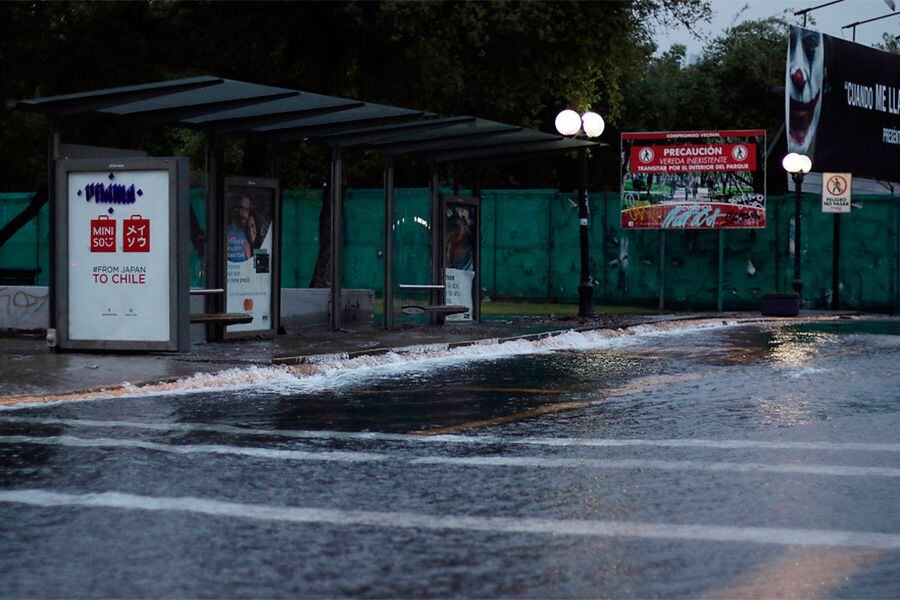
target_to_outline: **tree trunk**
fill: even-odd
[[[329,288],[331,284],[331,246],[330,242],[331,230],[331,192],[330,188],[326,186],[323,191],[323,198],[322,207],[319,219],[319,245],[318,256],[310,285],[313,288]]]

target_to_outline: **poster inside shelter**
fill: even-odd
[[[473,287],[477,246],[477,212],[475,206],[464,204],[447,203],[446,205],[445,219],[444,264],[445,302],[449,305],[465,306],[469,309],[467,312],[446,316],[447,321],[473,321],[474,298]]]
[[[67,215],[68,223],[68,291],[69,339],[77,340],[166,342],[170,337],[170,173],[166,170],[135,170],[131,171],[69,172],[68,177]]]
[[[622,134],[621,225],[623,229],[711,229],[764,228],[766,224],[765,169],[765,130],[741,130],[737,131],[689,131]]]
[[[254,317],[250,323],[229,325],[228,332],[268,331],[272,328],[272,256],[274,232],[273,219],[275,208],[275,189],[243,185],[228,185],[226,189],[227,298],[226,309],[228,313],[249,313]]]
[[[807,155],[811,158],[813,172],[852,172],[855,176],[894,182],[900,181],[900,56],[793,25],[789,30],[789,39],[785,78],[785,117],[788,151]]]

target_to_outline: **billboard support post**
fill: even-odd
[[[660,247],[659,264],[659,296],[658,309],[661,311],[665,309],[665,272],[666,250],[666,230],[660,230],[660,239],[659,243]]]
[[[717,232],[718,251],[717,268],[717,312],[723,312],[724,297],[724,241],[725,231],[720,228]]]
[[[840,247],[841,213],[835,213],[833,224],[833,253],[832,276],[832,295],[831,306],[832,310],[837,310],[839,305],[840,287],[839,267]]]

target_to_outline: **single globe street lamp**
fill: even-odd
[[[593,282],[590,272],[590,260],[588,235],[589,213],[587,194],[587,155],[585,149],[579,149],[580,176],[579,178],[578,205],[580,239],[580,276],[581,282],[579,286],[579,317],[595,317],[593,306]],[[604,119],[595,112],[588,111],[581,115],[570,109],[565,109],[558,114],[555,120],[556,129],[560,134],[570,137],[582,137],[578,134],[583,132],[584,136],[591,138],[600,137],[605,127]]]
[[[782,159],[782,167],[790,174],[795,185],[794,238],[794,277],[792,283],[792,287],[798,296],[798,301],[802,301],[802,294],[803,284],[801,274],[801,217],[802,213],[801,204],[802,185],[805,174],[811,170],[812,163],[808,156],[796,153],[789,153]]]

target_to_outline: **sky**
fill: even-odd
[[[710,40],[720,35],[726,29],[743,21],[783,15],[786,11],[787,21],[801,23],[801,17],[794,17],[793,12],[823,4],[828,0],[710,0],[713,15],[711,23],[698,23],[696,29],[704,38]],[[835,37],[852,40],[851,29],[841,30],[842,26],[892,12],[885,0],[845,0],[840,3],[811,12],[809,27]],[[705,41],[696,39],[683,28],[673,28],[667,31],[659,28],[656,38],[660,53],[677,43],[686,45],[688,58],[701,54]],[[869,45],[882,41],[883,32],[900,35],[900,15],[858,26],[856,30],[856,42]],[[900,0],[895,0],[894,4],[900,11]]]

